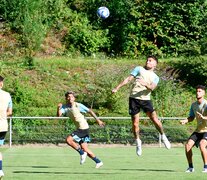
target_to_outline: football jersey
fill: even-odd
[[[67,116],[74,122],[75,126],[79,129],[88,129],[89,127],[88,123],[87,122],[87,121],[82,113],[90,112],[89,111],[89,109],[84,105],[80,103],[75,102],[72,106],[64,105],[62,106],[61,111],[63,114],[63,115]]]
[[[192,103],[190,111],[189,116],[192,117],[196,118],[197,122],[197,127],[195,131],[196,132],[200,133],[207,132],[207,120],[200,119],[197,114],[196,112],[198,112],[202,114],[203,116],[207,116],[207,102],[206,100],[202,100],[204,101],[200,104],[196,101],[197,102]]]
[[[8,127],[7,114],[7,110],[8,108],[12,108],[12,102],[11,97],[9,93],[0,89],[0,132],[8,131]]]
[[[159,78],[153,71],[147,70],[144,68],[140,66],[137,66],[131,73],[131,75],[135,77],[135,79],[132,85],[130,96],[132,98],[143,100],[150,100],[150,98],[151,90],[146,88],[145,86],[141,85],[139,81],[138,81],[140,78],[144,80],[146,83],[151,84],[153,83],[157,85],[159,81]]]

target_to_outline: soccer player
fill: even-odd
[[[171,148],[171,145],[166,136],[163,129],[162,124],[159,120],[151,102],[150,97],[151,92],[155,89],[159,81],[159,77],[154,73],[154,71],[158,63],[158,59],[154,56],[148,56],[144,67],[140,66],[135,67],[135,68],[126,79],[123,80],[117,87],[112,90],[112,93],[116,93],[121,87],[127,84],[133,80],[133,84],[131,90],[129,98],[129,114],[131,115],[132,123],[132,128],[136,144],[136,152],[138,156],[141,156],[142,152],[142,141],[140,140],[139,131],[140,131],[139,126],[139,119],[140,109],[142,109],[152,121],[157,129],[161,135],[161,138],[166,148],[169,149]]]
[[[12,114],[12,101],[11,97],[9,93],[3,90],[2,91],[3,85],[3,81],[4,79],[1,75],[0,77],[0,146],[4,144],[5,137],[8,130],[8,125],[7,116],[13,115]],[[4,173],[2,169],[2,153],[0,153],[0,180],[4,175]]]
[[[104,122],[101,121],[96,115],[93,111],[93,110],[88,108],[84,105],[75,101],[75,96],[74,92],[70,91],[69,91],[65,93],[66,104],[59,103],[57,109],[57,115],[58,117],[63,116],[61,115],[67,116],[72,120],[77,128],[77,130],[76,130],[69,135],[66,139],[67,144],[77,151],[80,155],[80,163],[81,165],[85,162],[87,155],[93,160],[96,164],[95,168],[99,168],[103,166],[103,162],[95,156],[93,152],[88,148],[88,144],[86,143],[90,142],[89,131],[89,126],[83,114],[81,113],[88,113],[95,118],[98,124],[102,127],[104,126]]]
[[[192,121],[196,118],[197,122],[197,126],[196,130],[192,133],[187,142],[185,146],[185,150],[186,156],[188,162],[189,168],[185,171],[190,173],[195,171],[194,170],[192,158],[193,155],[192,150],[193,146],[195,145],[200,148],[201,153],[204,165],[203,173],[207,173],[207,148],[206,150],[207,144],[207,102],[204,98],[205,94],[205,91],[206,87],[202,85],[198,85],[196,88],[196,97],[197,101],[193,102],[191,106],[189,116],[187,119],[179,121],[182,123],[180,124],[185,124]]]

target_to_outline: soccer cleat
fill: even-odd
[[[190,167],[184,172],[189,173],[190,173],[194,172],[194,168],[190,168]]]
[[[102,165],[103,167],[103,162],[98,162],[100,163],[96,163],[96,167],[94,168],[98,168],[97,169],[101,167]]]
[[[171,147],[171,145],[167,138],[165,134],[162,134],[161,137],[164,144],[167,149],[170,149]]]
[[[87,153],[85,151],[84,154],[80,156],[80,162],[81,166],[85,161],[87,156]]]
[[[2,170],[0,170],[0,180],[3,178],[4,174]]]
[[[142,141],[139,139],[136,140],[137,144],[136,149],[136,154],[139,156],[141,156],[142,152]]]
[[[204,168],[202,172],[205,173],[207,173],[207,168]]]

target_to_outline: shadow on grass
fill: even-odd
[[[142,172],[140,171],[147,172],[177,172],[173,170],[161,169],[109,169],[101,168],[107,172],[94,172],[94,171],[90,173],[88,172],[62,172],[52,171],[54,172],[46,171],[28,171],[30,170],[26,171],[27,170],[21,171],[13,171],[13,173],[20,173],[18,174],[22,173],[27,174],[25,173],[43,174],[115,174],[119,173],[120,175],[120,172],[108,172],[110,171],[117,170],[115,171],[119,170],[117,171],[122,171],[123,175],[124,173],[125,175],[126,171],[138,171]],[[51,167],[43,166],[35,166],[33,167],[32,165],[32,168],[49,168]]]

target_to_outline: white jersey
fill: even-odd
[[[12,108],[12,102],[11,97],[9,93],[0,89],[0,132],[8,131],[8,127],[7,114],[7,110],[8,108]]]

